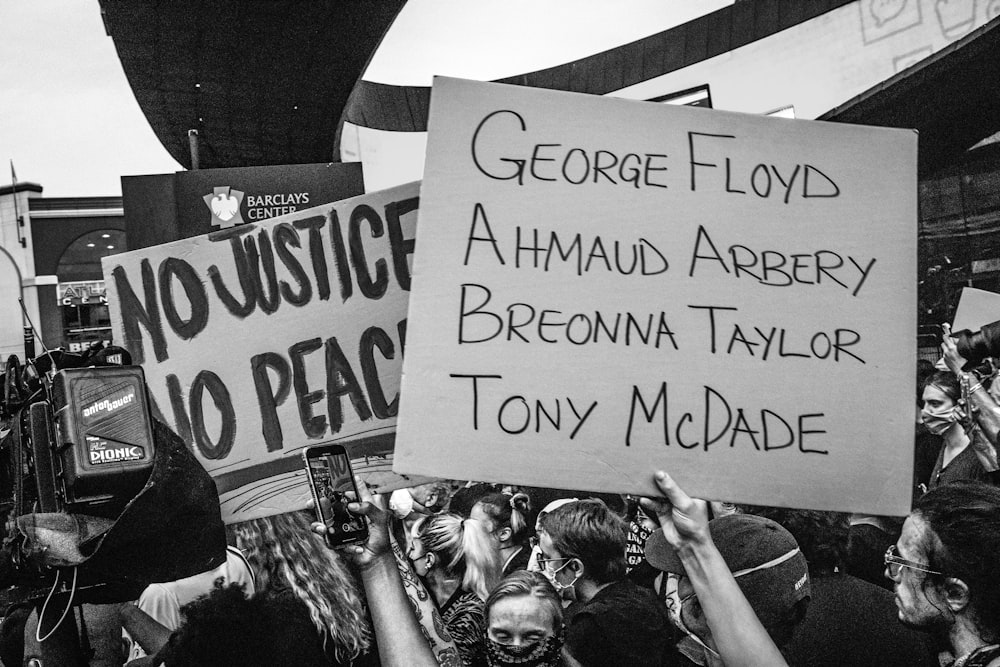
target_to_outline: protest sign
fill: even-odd
[[[406,332],[406,312],[418,202],[417,182],[256,223],[249,223],[210,234],[104,258],[103,263],[114,335],[144,369],[151,397],[167,422],[185,439],[216,482],[227,523],[302,508],[309,495],[300,451],[307,445],[336,441],[349,449],[355,469],[379,490],[411,485],[391,472],[402,350]]]
[[[394,470],[401,472],[596,491],[652,494],[654,469],[668,469],[688,491],[710,499],[898,515],[909,510],[913,432],[916,301],[916,133],[909,131],[761,117],[438,77],[434,82]]]
[[[972,332],[977,332],[985,325],[992,323],[1000,319],[1000,294],[984,290],[968,287],[964,287],[962,291],[951,328],[953,332],[968,330]]]

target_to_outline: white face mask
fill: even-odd
[[[665,585],[666,604],[670,619],[674,626],[686,635],[677,642],[677,649],[691,661],[703,667],[709,665],[712,658],[716,660],[721,659],[720,655],[710,647],[698,636],[687,628],[682,619],[682,609],[683,603],[678,592],[679,575],[668,573]]]
[[[545,576],[553,586],[560,597],[567,598],[571,598],[575,597],[575,585],[582,573],[578,571],[572,581],[566,584],[560,583],[557,577],[558,573],[568,565],[574,559],[568,559],[561,567],[554,569],[550,569],[547,565],[542,571],[543,576]]]
[[[526,569],[530,571],[541,572],[542,568],[538,565],[537,561],[537,557],[541,552],[539,547],[536,543],[532,548],[529,556],[529,560]]]
[[[959,420],[959,415],[954,407],[940,412],[934,412],[928,411],[925,407],[921,412],[921,420],[929,432],[935,435],[941,435]]]
[[[397,518],[404,519],[412,513],[414,508],[414,500],[408,489],[399,489],[391,493],[389,504],[390,509]]]

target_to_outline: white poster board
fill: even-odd
[[[234,522],[303,508],[309,496],[300,452],[306,445],[334,442],[347,446],[356,470],[378,490],[411,485],[391,472],[410,275],[420,184],[410,184],[202,236],[104,258],[103,264],[115,341],[127,348],[144,370],[149,391],[161,415],[185,440],[217,483],[225,521]]]
[[[395,466],[401,472],[609,492],[653,494],[653,470],[666,468],[690,492],[702,497],[808,508],[902,514],[909,510],[913,436],[916,300],[916,136],[915,132],[753,116],[438,77],[434,82]]]
[[[953,333],[966,330],[977,332],[985,325],[1000,320],[1000,294],[984,290],[968,287],[964,287],[962,291],[952,326]]]

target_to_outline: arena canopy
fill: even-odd
[[[213,168],[332,162],[338,122],[351,89],[404,0],[380,0],[376,2],[257,0],[249,2],[214,0],[100,0],[106,32],[112,37],[127,79],[148,122],[169,154],[187,169],[191,166],[188,130],[198,130],[200,168]]]
[[[341,159],[364,161],[368,186],[376,188],[421,177],[431,78],[437,74],[654,101],[709,100],[714,108],[753,113],[778,113],[798,117],[916,128],[921,132],[921,172],[925,174],[1000,129],[1000,96],[994,86],[998,66],[996,25],[1000,2],[934,2],[930,0],[818,0],[807,3],[786,0],[644,3],[645,18],[637,24],[618,16],[599,15],[594,3],[552,2],[544,16],[524,3],[447,0],[409,0],[386,35],[345,107],[339,149]],[[591,52],[576,43],[554,52],[551,40],[586,40]]]
[[[928,173],[1000,128],[1000,93],[997,89],[999,1],[869,0],[629,0],[614,3],[549,0],[543,5],[529,0],[393,0],[378,3],[306,2],[171,2],[101,0],[105,23],[142,110],[165,147],[184,167],[191,164],[188,130],[198,129],[201,168],[361,160],[370,190],[421,177],[431,79],[436,74],[646,100],[695,102],[723,109],[920,129],[921,173]]]

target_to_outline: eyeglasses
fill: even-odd
[[[547,562],[566,561],[571,560],[571,558],[544,558],[542,554],[540,553],[536,555],[536,561],[540,569],[544,570],[547,569]]]
[[[943,573],[929,569],[927,565],[904,559],[896,555],[896,545],[891,545],[887,550],[884,557],[884,561],[890,575],[894,580],[899,574],[900,568],[905,567],[923,572],[928,574],[939,575],[943,575]]]

